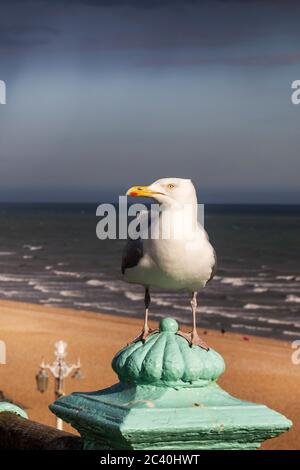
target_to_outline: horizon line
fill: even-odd
[[[33,201],[0,201],[0,205],[6,204],[10,205],[14,204],[23,205],[66,205],[66,204],[71,205],[77,205],[82,204],[95,205],[104,203],[108,203],[115,204],[119,202],[116,200],[89,201],[39,201],[41,202]],[[265,202],[260,202],[212,202],[200,203],[205,205],[232,206],[293,206],[300,206],[300,202]]]

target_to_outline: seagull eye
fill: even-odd
[[[173,189],[174,187],[174,185],[172,184],[168,184],[168,189]]]

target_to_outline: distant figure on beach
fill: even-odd
[[[201,339],[197,332],[196,325],[197,291],[213,278],[216,270],[216,254],[203,227],[197,220],[197,198],[194,186],[190,179],[164,178],[156,181],[149,186],[134,186],[127,191],[126,195],[135,197],[139,196],[153,198],[159,205],[159,211],[157,217],[151,217],[151,224],[149,238],[141,237],[136,240],[129,239],[125,247],[122,259],[122,273],[126,282],[143,285],[145,289],[145,295],[144,299],[145,309],[144,325],[142,331],[133,341],[145,340],[148,336],[155,333],[148,325],[148,311],[150,303],[150,287],[157,287],[166,289],[187,291],[191,296],[191,306],[193,318],[193,327],[190,333],[179,331],[178,334],[182,336],[192,345],[196,345],[204,349],[209,349],[205,342]],[[142,217],[148,218],[148,213],[144,211],[138,217],[142,225]],[[171,234],[166,238],[165,233]]]

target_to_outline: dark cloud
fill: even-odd
[[[0,48],[7,47],[21,47],[23,48],[47,44],[51,38],[59,34],[59,30],[56,28],[48,26],[24,24],[20,24],[18,18],[16,24],[8,26],[7,24],[3,25],[0,25]]]
[[[238,5],[263,3],[268,4],[279,4],[278,0],[64,0],[63,3],[68,4],[80,3],[84,5],[92,5],[102,7],[114,7],[127,5],[132,6],[136,8],[153,8],[169,6],[177,6],[192,5],[201,6],[205,4],[210,4],[214,5],[218,3],[228,4],[232,3]],[[297,4],[299,0],[285,0],[285,5],[292,4]],[[46,1],[53,2],[53,0],[39,0],[42,1]],[[61,0],[55,0],[59,2]]]
[[[64,0],[64,4],[74,5],[76,3],[84,5],[91,5],[101,7],[121,7],[128,6],[136,8],[149,9],[169,6],[172,7],[180,5],[180,6],[189,5],[199,5],[203,4],[203,0]],[[53,0],[39,0],[42,1],[48,1],[53,3]],[[204,2],[209,3],[211,0],[204,0]],[[60,0],[55,1],[60,2]]]
[[[208,58],[181,59],[179,58],[169,59],[165,58],[160,60],[147,60],[140,62],[140,65],[146,66],[165,67],[176,67],[218,65],[250,67],[254,66],[259,67],[272,67],[292,65],[300,63],[300,51],[298,52],[273,55],[264,55],[258,56],[216,58],[212,59]]]
[[[300,13],[300,2],[296,3],[292,0],[281,2],[275,0],[245,1],[231,0],[200,1],[194,0],[83,0],[33,0],[24,2],[4,2],[2,8],[4,14],[0,22],[0,46],[22,46],[27,47],[47,44],[60,33],[55,45],[63,50],[78,49],[78,52],[86,51],[123,51],[138,50],[151,51],[191,48],[195,49],[232,47],[260,43],[277,35],[283,41],[287,38],[295,43],[300,41],[300,32],[297,18]],[[238,65],[243,59],[235,58],[231,59],[227,52],[228,59],[202,56],[198,58],[167,58],[172,62],[180,64],[197,62],[202,63],[226,62]],[[247,57],[254,56],[252,65],[265,60],[257,58],[255,53],[248,53]],[[164,60],[157,56],[152,62],[158,64]],[[252,59],[245,58],[245,65],[251,65]],[[270,56],[262,50],[263,57]],[[151,61],[151,57],[145,57],[145,61]],[[6,11],[10,12],[7,18]]]
[[[237,203],[243,187],[249,193],[266,189],[278,199],[280,191],[299,191],[299,109],[290,102],[290,83],[298,77],[300,58],[300,2],[267,0],[218,0],[214,1],[144,0],[40,0],[22,1],[1,1],[0,32],[0,52],[1,78],[7,82],[7,105],[0,107],[0,184],[2,197],[22,199],[29,192],[33,199],[64,199],[66,192],[70,201],[80,194],[84,200],[92,190],[95,200],[99,190],[118,186],[126,188],[134,181],[146,182],[171,173],[188,177],[192,174],[198,184],[214,193],[221,190],[219,199],[234,188]]]

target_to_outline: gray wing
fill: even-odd
[[[139,240],[128,240],[123,252],[121,268],[121,269],[123,276],[126,270],[126,269],[135,267],[139,262],[143,255],[143,244],[141,239],[137,239]]]
[[[143,256],[144,252],[143,247],[143,240],[140,238],[135,240],[129,239],[128,240],[124,249],[122,258],[121,269],[123,275],[127,269],[135,267]],[[140,224],[145,224],[145,218],[146,220],[146,226],[148,226],[148,231],[150,226],[150,220],[149,213],[146,209],[146,211],[141,211],[137,218],[140,222]]]

